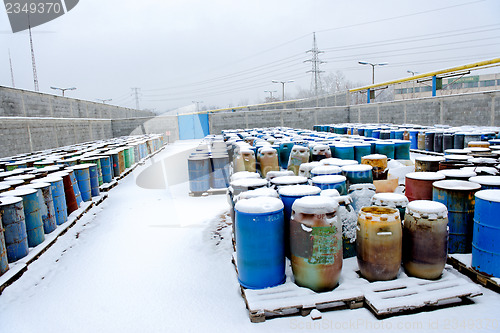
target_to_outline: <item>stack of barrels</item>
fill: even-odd
[[[45,235],[52,233],[60,225],[66,222],[71,214],[79,209],[83,202],[91,201],[93,197],[100,197],[100,185],[110,183],[133,165],[161,148],[163,144],[163,137],[159,135],[125,137],[60,148],[52,150],[3,158],[0,162],[0,224],[0,276],[9,269],[9,265],[28,255],[30,249],[41,245],[45,240]]]

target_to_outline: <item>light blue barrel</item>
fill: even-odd
[[[472,246],[472,267],[477,271],[489,276],[500,277],[500,218],[497,216],[500,211],[500,190],[484,190],[476,192],[475,198],[474,224]]]
[[[51,184],[51,189],[56,217],[56,221],[57,225],[60,225],[67,221],[67,209],[65,193],[63,179],[62,177],[50,175],[44,178],[34,180],[33,183],[40,182],[46,182]]]
[[[361,160],[363,156],[370,155],[371,153],[371,144],[369,143],[356,143],[358,144],[354,144],[354,148],[355,158],[353,158],[359,162],[357,163],[361,163]]]
[[[195,194],[200,194],[209,190],[210,188],[210,160],[208,154],[191,154],[188,159],[188,163],[189,183],[190,191]]]
[[[236,251],[237,257],[238,279],[241,285],[246,288],[253,289],[261,289],[275,286],[285,282],[285,266],[284,223],[283,204],[280,199],[269,197],[260,197],[243,200],[239,200],[235,206],[236,236]]]
[[[74,170],[80,191],[83,202],[91,201],[92,197],[91,191],[90,170],[89,172],[90,164],[81,164],[70,168]]]
[[[411,141],[401,140],[394,140],[394,145],[395,143],[394,150],[394,158],[398,160],[410,160],[410,151]]]
[[[42,218],[43,224],[44,233],[48,234],[52,232],[57,228],[56,217],[51,188],[51,184],[42,182],[36,182],[31,184],[20,187],[21,188],[32,188],[38,190],[38,194],[40,201],[40,210]]]
[[[89,173],[91,188],[91,196],[94,197],[100,196],[99,183],[99,176],[98,169],[99,171],[98,165],[93,163],[89,163]]]
[[[336,144],[335,147],[334,157],[341,159],[351,160],[355,160],[355,155],[354,146],[349,144]]]
[[[442,203],[447,207],[448,211],[449,240],[448,245],[448,253],[470,253],[472,248],[472,235],[475,200],[474,194],[482,187],[479,184],[467,181],[457,180],[442,180],[433,183],[433,193],[432,200]]]
[[[418,149],[418,138],[419,130],[411,130],[409,131],[410,137],[410,149]]]
[[[388,159],[394,159],[395,157],[395,144],[391,141],[377,141],[375,144],[375,153],[378,154],[386,155]]]
[[[23,202],[22,198],[18,197],[0,197],[0,212],[2,219],[8,262],[11,263],[16,261],[26,256],[29,252],[26,229]]]
[[[39,195],[38,190],[27,188],[21,188],[6,192],[0,195],[3,197],[10,196],[22,197],[23,201],[23,205],[28,243],[28,247],[35,247],[42,243],[45,239],[41,211]]]
[[[215,189],[219,189],[228,188],[230,181],[230,176],[231,168],[228,154],[218,153],[220,154],[212,154],[210,157],[211,167],[210,180],[210,184],[211,188]]]
[[[80,207],[83,201],[82,199],[80,190],[78,184],[75,174],[74,170],[70,168],[66,168],[64,171],[68,173],[70,178],[73,190],[74,194],[75,192],[75,197],[78,207]]]
[[[346,177],[339,175],[328,175],[326,176],[316,176],[311,179],[312,185],[319,187],[322,190],[331,189],[335,189],[342,195],[347,195]]]
[[[342,169],[343,175],[346,177],[347,181],[346,187],[349,188],[350,185],[364,183],[373,183],[373,173],[372,171],[373,167],[369,165],[363,164],[359,164],[357,165],[353,165],[343,166]]]
[[[368,137],[372,138],[373,136],[373,130],[374,132],[375,128],[365,128],[364,132],[364,136],[367,137]]]

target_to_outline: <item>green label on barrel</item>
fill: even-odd
[[[311,237],[313,245],[312,254],[308,259],[308,262],[312,264],[321,264],[326,265],[333,264],[335,259],[335,255],[339,252],[341,244],[342,244],[336,236],[337,232],[337,228],[334,226],[329,227],[313,227],[312,229]]]

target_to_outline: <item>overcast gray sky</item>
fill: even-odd
[[[131,88],[140,87],[140,108],[154,109],[158,112],[190,105],[194,101],[202,101],[201,106],[227,107],[244,103],[260,103],[269,95],[266,90],[277,90],[277,95],[281,96],[281,86],[271,80],[296,80],[286,85],[287,95],[294,96],[299,88],[308,89],[311,81],[311,64],[303,61],[311,58],[312,36],[315,31],[319,49],[325,51],[319,58],[328,62],[321,67],[326,73],[342,71],[348,80],[367,84],[371,82],[371,67],[359,65],[357,61],[388,62],[387,66],[376,68],[376,83],[408,76],[407,69],[423,73],[478,61],[500,57],[500,1],[496,0],[399,0],[244,0],[80,0],[79,5],[61,17],[32,30],[40,92],[60,94],[49,87],[77,87],[75,91],[66,92],[67,96],[85,100],[112,99],[112,104],[135,108],[135,100]],[[0,85],[12,87],[8,54],[10,49],[16,88],[34,90],[28,32],[12,34],[6,12],[2,7],[0,11]],[[499,66],[489,71],[499,72]]]

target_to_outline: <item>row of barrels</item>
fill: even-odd
[[[44,165],[28,166],[40,157],[27,158],[12,162],[12,158],[8,158],[7,165],[11,166],[14,162],[17,168],[0,172],[0,276],[9,269],[8,264],[15,262],[28,255],[30,249],[42,244],[45,240],[45,235],[52,233],[59,226],[66,222],[70,214],[79,209],[83,202],[91,201],[93,197],[100,197],[100,185],[113,182],[113,178],[118,177],[134,164],[161,147],[160,137],[141,137],[124,138],[103,143],[91,143],[80,151],[75,151],[64,156],[60,154],[43,154]],[[149,150],[146,141],[150,141]]]

